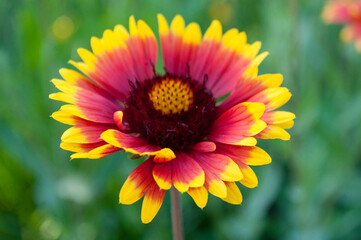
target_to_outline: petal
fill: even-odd
[[[242,55],[238,55],[233,52],[234,51],[226,50],[225,51],[218,53],[214,59],[212,64],[209,65],[211,70],[207,73],[208,79],[207,83],[207,87],[211,89],[213,94],[216,98],[221,97],[231,91],[236,87],[237,83],[242,75],[250,65],[249,60],[244,58]]]
[[[263,91],[257,94],[249,99],[250,102],[255,102],[264,103],[266,107],[266,111],[270,111],[278,108],[282,106],[286,103],[288,102],[292,95],[287,88],[281,87],[279,88],[270,88]]]
[[[272,112],[267,112],[260,118],[265,121],[268,125],[263,131],[259,133],[256,137],[266,139],[276,139],[289,140],[290,136],[288,132],[284,130],[293,127],[295,115],[293,113],[282,111],[270,111]]]
[[[74,115],[67,112],[61,111],[57,111],[52,114],[51,117],[55,119],[55,120],[65,124],[72,125],[76,125],[81,118],[78,117]]]
[[[196,203],[198,207],[202,209],[206,206],[208,199],[208,193],[207,189],[203,186],[202,187],[194,188],[189,188],[187,192],[193,199],[195,203]]]
[[[167,190],[171,188],[172,184],[172,162],[168,162],[170,163],[158,163],[154,166],[152,174],[153,174],[154,179],[160,188],[163,189]]]
[[[199,164],[195,160],[189,156],[183,153],[177,153],[177,157],[174,160],[170,162],[172,165],[172,180],[173,184],[177,190],[183,193],[187,191],[191,187],[200,187],[204,185],[205,179],[205,174],[203,170]]]
[[[101,158],[121,150],[118,148],[110,145],[100,139],[100,134],[104,131],[115,126],[105,125],[99,124],[82,119],[75,116],[71,114],[66,113],[62,111],[59,111],[55,113],[54,112],[53,117],[59,120],[68,124],[77,124],[76,126],[72,127],[65,131],[62,137],[62,142],[60,146],[63,149],[77,153],[71,155],[71,159],[78,158],[90,158],[92,159]]]
[[[95,68],[93,71],[89,71],[85,73],[87,76],[99,86],[107,91],[109,95],[110,95],[125,102],[126,96],[130,89],[129,81],[127,80],[135,81],[136,76],[135,69],[132,63],[132,57],[128,49],[124,46],[113,49],[111,52],[106,51],[104,54],[97,56],[97,60],[95,64]],[[81,71],[83,70],[78,68],[83,67],[78,63],[70,62]]]
[[[92,143],[75,143],[63,142],[60,144],[60,148],[61,148],[68,151],[80,153],[86,153],[96,148],[106,145],[106,144],[103,140],[102,142]]]
[[[79,79],[84,79],[84,76],[76,71],[70,69],[62,68],[59,71],[60,75],[64,78],[63,79],[72,84],[76,84]]]
[[[151,79],[154,75],[154,66],[156,62],[158,50],[157,42],[153,33],[149,27],[144,21],[140,20],[136,23],[132,15],[129,20],[130,35],[123,26],[118,25],[112,30],[105,30],[101,39],[94,37],[90,40],[93,53],[84,49],[79,49],[78,52],[84,62],[77,63],[72,61],[69,62],[83,72],[100,87],[108,92],[113,97],[124,101],[130,89],[129,80],[135,82],[136,80],[141,82],[146,79]]]
[[[224,143],[235,144],[242,144],[242,140],[255,135],[260,132],[266,127],[266,123],[258,119],[262,116],[265,108],[264,104],[254,103],[242,103],[233,107],[225,112],[215,121],[213,125],[210,133],[208,136],[211,140],[220,142]],[[245,142],[249,144],[249,141]]]
[[[145,193],[149,187],[154,181],[152,175],[152,170],[154,166],[152,159],[148,159],[141,164],[130,174],[125,182],[122,187],[119,194],[119,203],[125,204],[129,205],[139,200]]]
[[[269,55],[269,52],[264,52],[262,53],[257,56],[252,60],[251,65],[255,66],[259,66],[262,61]]]
[[[151,144],[147,141],[143,139],[132,136],[116,130],[111,129],[106,131],[101,134],[101,138],[108,143],[119,148],[121,148],[128,152],[142,156],[145,155],[155,155],[154,161],[159,162],[164,162],[169,161],[175,158],[175,156],[172,150],[168,148],[164,148],[162,149],[159,147]]]
[[[181,35],[183,34],[185,27],[184,19],[180,15],[176,15],[173,20],[171,24],[171,31],[176,34]]]
[[[190,23],[186,28],[183,35],[181,47],[180,45],[180,53],[178,63],[175,65],[174,74],[186,76],[189,75],[189,70],[193,60],[194,59],[199,48],[199,47],[201,40],[201,31],[199,25],[195,23]]]
[[[80,56],[83,61],[88,67],[90,70],[94,70],[94,67],[95,63],[97,60],[96,56],[91,52],[85,49],[81,48],[80,47],[77,51],[79,56]]]
[[[159,31],[162,48],[162,52],[164,63],[164,67],[167,73],[181,76],[185,76],[189,74],[189,69],[190,63],[198,50],[201,39],[201,33],[199,25],[195,23],[191,23],[186,27],[183,19],[179,14],[174,18],[171,24],[171,28],[169,30],[168,24],[163,15],[159,14],[158,19]]]
[[[201,32],[200,27],[198,24],[194,23],[190,23],[186,28],[183,35],[183,42],[186,43],[193,45],[199,45],[201,41],[202,36]]]
[[[295,115],[292,113],[284,111],[269,111],[271,112],[267,112],[260,118],[263,120],[269,125],[256,136],[256,137],[266,139],[276,139],[289,140],[290,136],[288,132],[284,130],[293,127],[294,123],[293,119],[295,118]]]
[[[75,71],[70,69],[63,68],[58,71],[63,78],[69,85],[67,86],[72,86],[72,88],[77,87],[91,92],[104,98],[108,100],[113,100],[118,98],[113,98],[113,96],[109,96],[108,92],[97,85],[90,81],[85,77],[81,74]]]
[[[117,125],[120,130],[123,130],[123,113],[122,111],[118,111],[114,113],[113,116],[114,123]]]
[[[152,183],[147,191],[143,200],[141,214],[141,221],[146,224],[147,223],[151,222],[158,212],[163,202],[163,201],[165,194],[165,190],[160,189],[157,184],[153,181],[153,183]]]
[[[244,177],[240,181],[243,185],[249,188],[253,188],[257,186],[258,184],[258,180],[256,175],[252,169],[248,166],[244,166],[243,169],[241,166],[241,171]]]
[[[239,168],[236,163],[233,162],[232,159],[226,156],[221,154],[211,153],[200,153],[194,152],[193,151],[192,156],[198,163],[202,168],[206,175],[210,173],[221,179],[225,181],[237,181],[243,178]]]
[[[154,35],[152,31],[144,21],[139,20],[137,26],[135,25],[135,21],[132,15],[129,20],[129,26],[132,37],[126,40],[126,44],[132,60],[136,79],[141,82],[147,79],[151,79],[154,75],[153,67],[155,66],[157,58],[158,49],[157,42]]]
[[[166,20],[162,14],[158,14],[157,17],[158,20],[159,34],[168,34],[169,30],[168,24]]]
[[[153,154],[155,155],[154,160],[154,161],[159,163],[166,162],[170,161],[176,157],[174,153],[171,149],[167,148],[164,148],[159,151]]]
[[[76,105],[68,104],[61,106],[60,111],[68,114],[69,115],[73,115],[79,118],[81,118],[86,120],[90,120]]]
[[[231,50],[237,53],[238,54],[243,52],[247,44],[247,36],[245,32],[239,32],[239,34],[237,29],[237,33],[236,35],[234,29],[233,32],[229,33],[228,31],[225,33],[223,41],[226,48]]]
[[[222,38],[222,42],[227,46],[231,42],[233,38],[237,36],[239,32],[236,28],[233,28],[225,32]]]
[[[223,199],[224,198],[226,198],[227,194],[227,189],[225,184],[224,181],[217,179],[212,179],[211,177],[206,181],[206,185],[205,185],[208,189],[209,192],[213,195]]]
[[[63,92],[52,94],[49,96],[51,99],[58,100],[74,104],[78,112],[77,116],[82,118],[96,122],[103,123],[113,123],[113,113],[118,110],[123,108],[122,107],[117,100],[106,95],[106,93],[95,85],[83,77],[73,74],[76,79],[71,81],[66,81],[55,79],[52,80],[53,84]],[[70,72],[63,68],[61,72]],[[70,76],[64,75],[68,78]]]
[[[223,181],[239,181],[243,177],[241,172],[237,164],[233,162],[230,158],[224,155],[212,153],[204,153],[192,152],[191,156],[196,160],[203,170],[205,174],[205,185],[212,194],[219,197],[224,198],[227,194],[225,185],[224,185]]]
[[[256,57],[256,56],[258,53],[261,47],[261,42],[257,41],[251,44],[247,44],[245,47],[244,53],[248,58],[252,58]]]
[[[49,98],[53,100],[60,101],[68,103],[74,103],[75,101],[75,100],[74,96],[61,92],[57,92],[59,93],[53,93],[49,95]]]
[[[187,155],[183,153],[177,153],[177,157],[170,162],[164,163],[157,163],[153,170],[153,175],[155,180],[161,189],[169,189],[173,185],[182,193],[186,191],[191,187],[199,187],[203,186],[205,179],[205,175],[202,169],[196,161]]]
[[[232,145],[217,143],[217,147],[216,152],[217,153],[225,155],[229,157],[238,164],[239,167],[246,165],[263,165],[271,163],[271,158],[265,151],[258,147],[254,146],[240,146]]]
[[[257,77],[257,80],[262,81],[263,84],[269,88],[273,88],[280,87],[283,81],[283,75],[281,74],[265,74]]]
[[[217,20],[213,20],[211,24],[204,35],[204,40],[211,40],[220,41],[222,36],[222,27],[221,23]]]
[[[200,46],[199,47],[197,52],[191,62],[193,63],[190,66],[189,73],[192,78],[198,81],[202,84],[210,75],[213,59],[216,59],[217,54],[219,54],[221,46],[220,42],[213,39],[209,39],[207,40],[203,40]],[[207,79],[206,87],[210,90]]]
[[[243,199],[242,195],[238,187],[235,182],[225,182],[225,183],[227,190],[227,197],[221,199],[229,203],[237,205],[241,204]]]
[[[295,119],[295,114],[291,113],[292,112],[280,111],[272,111],[264,114],[261,118],[264,121],[269,124],[281,124],[289,121]]]
[[[290,135],[287,131],[280,127],[275,125],[268,125],[265,129],[256,136],[257,138],[268,139],[277,139],[286,140],[284,141],[290,140]]]
[[[244,102],[253,102],[249,99],[268,88],[278,88],[281,84],[283,80],[283,76],[280,74],[268,74],[257,76],[257,67],[253,66],[247,70],[237,84],[236,88],[232,91],[230,95],[222,102],[218,110],[220,114],[224,112],[235,105]],[[254,70],[255,72],[251,71]]]
[[[103,126],[94,124],[91,124],[87,125],[78,125],[70,128],[65,131],[60,139],[64,142],[83,143],[90,143],[101,142],[102,140],[100,137],[103,132],[109,129],[109,126]]]
[[[194,59],[190,68],[190,76],[202,83],[205,82],[207,88],[211,90],[213,95],[217,98],[222,96],[229,92],[234,88],[244,72],[251,66],[253,56],[244,52],[246,49],[246,37],[245,33],[240,33],[236,30],[227,32],[222,39],[222,27],[218,21],[213,21],[206,33]],[[259,64],[266,54],[263,54],[256,59],[255,59],[253,64]]]
[[[118,151],[120,150],[122,150],[109,144],[105,144],[103,143],[104,145],[101,146],[93,149],[88,152],[82,152],[76,153],[71,155],[71,159],[80,158],[96,159],[105,157]]]
[[[280,127],[284,129],[289,129],[293,127],[294,126],[294,122],[295,121],[291,120],[286,122],[275,124],[273,125]]]
[[[204,142],[200,142],[192,146],[191,148],[196,151],[201,152],[214,152],[216,149],[216,144],[214,142],[208,141],[202,141]]]

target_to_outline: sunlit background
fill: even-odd
[[[68,127],[48,117],[62,104],[48,99],[49,93],[55,92],[51,79],[60,77],[58,70],[63,67],[73,68],[67,63],[69,59],[80,60],[75,50],[80,47],[90,48],[90,36],[101,36],[104,30],[119,24],[126,24],[130,15],[143,19],[157,32],[156,13],[163,13],[169,21],[179,12],[188,23],[192,21],[199,22],[204,33],[213,18],[219,19],[226,30],[233,27],[246,31],[249,41],[262,40],[262,50],[271,52],[269,56],[260,66],[260,73],[283,73],[284,85],[292,91],[293,97],[284,109],[295,112],[297,117],[295,126],[291,131],[292,139],[287,142],[276,140],[259,141],[261,146],[274,158],[270,166],[254,167],[260,182],[256,189],[241,188],[244,198],[241,206],[230,205],[211,195],[207,207],[201,211],[187,194],[181,195],[186,239],[285,239],[290,240],[307,239],[360,239],[361,230],[361,54],[356,52],[354,46],[344,44],[339,41],[340,26],[325,25],[320,18],[324,0],[231,0],[227,1],[185,0],[160,1],[156,0],[51,0],[0,0],[0,240],[22,239],[67,240],[120,239],[171,239],[171,229],[169,195],[167,194],[161,210],[153,221],[146,226],[140,222],[141,201],[129,206],[118,204],[118,193],[127,176],[140,163],[120,153],[98,160],[80,159],[70,161],[70,153],[59,148],[61,134]]]

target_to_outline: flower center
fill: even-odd
[[[129,132],[146,139],[152,143],[163,148],[167,147],[173,150],[179,150],[186,151],[192,145],[206,138],[211,125],[215,119],[216,111],[215,100],[210,92],[203,86],[197,82],[187,77],[180,77],[167,74],[164,76],[156,76],[152,79],[147,80],[142,83],[131,84],[132,89],[125,103],[126,107],[124,111],[124,123],[129,127]]]
[[[174,114],[178,114],[184,111],[184,112],[188,111],[190,106],[193,102],[193,93],[188,83],[178,79],[170,79],[166,78],[159,83],[155,83],[152,89],[149,94],[149,98],[153,103],[154,108],[159,111],[164,115]]]

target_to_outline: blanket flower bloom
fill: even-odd
[[[335,0],[329,2],[326,4],[322,13],[322,17],[325,22],[331,24],[344,24],[345,26],[341,32],[341,39],[345,42],[355,42],[355,45],[358,52],[361,52],[361,0]]]
[[[232,28],[223,34],[221,24],[218,20],[213,21],[203,36],[198,24],[192,23],[186,26],[182,17],[178,15],[172,20],[170,27],[162,15],[158,15],[158,20],[162,57],[165,73],[160,74],[155,72],[158,50],[157,40],[152,31],[144,21],[140,20],[136,22],[133,16],[129,19],[129,32],[119,24],[112,30],[106,30],[100,40],[94,36],[91,40],[92,52],[82,48],[77,50],[83,62],[69,62],[83,73],[67,69],[61,69],[60,73],[64,80],[51,80],[61,92],[51,94],[50,98],[68,103],[52,114],[53,118],[60,122],[74,126],[65,131],[61,138],[61,148],[75,152],[70,158],[100,158],[121,150],[147,158],[129,176],[120,191],[119,202],[123,204],[132,204],[144,196],[141,213],[142,223],[148,223],[154,218],[161,206],[166,192],[173,186],[181,193],[187,192],[200,208],[205,208],[208,198],[208,192],[232,204],[241,204],[242,196],[236,181],[251,189],[259,184],[257,178],[250,166],[264,165],[271,162],[270,156],[263,150],[256,146],[256,138],[289,140],[290,136],[285,129],[291,128],[295,117],[293,113],[275,110],[283,105],[290,99],[291,95],[287,88],[280,87],[283,77],[279,74],[258,75],[258,66],[269,53],[258,54],[262,43],[248,44],[245,33]]]

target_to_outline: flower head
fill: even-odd
[[[361,53],[361,0],[335,0],[327,3],[323,11],[322,16],[323,20],[327,23],[338,24],[343,24],[346,26],[342,30],[341,35],[341,39],[346,42],[355,42],[356,48]]]
[[[180,192],[187,192],[200,208],[206,207],[208,192],[232,204],[241,204],[242,196],[236,182],[252,188],[258,185],[257,177],[250,166],[269,164],[272,160],[267,153],[256,146],[256,138],[270,139],[277,138],[288,140],[291,136],[284,130],[293,126],[294,114],[288,112],[275,110],[287,102],[292,96],[288,90],[280,86],[283,79],[281,74],[257,75],[258,66],[268,53],[258,54],[261,46],[260,41],[248,45],[245,33],[232,28],[223,34],[220,21],[213,21],[203,36],[198,24],[192,23],[186,26],[181,16],[176,16],[169,26],[163,15],[158,15],[159,30],[163,62],[165,73],[156,73],[154,66],[157,62],[158,44],[153,32],[143,20],[135,21],[134,17],[130,17],[129,32],[120,24],[112,30],[106,30],[102,39],[92,37],[91,42],[92,51],[81,49],[77,50],[83,62],[69,61],[85,75],[69,69],[61,69],[60,73],[65,80],[53,80],[54,85],[62,92],[51,94],[50,98],[68,103],[52,115],[54,119],[73,126],[63,133],[61,148],[75,152],[71,158],[100,158],[121,150],[147,157],[129,176],[120,191],[119,202],[125,204],[132,204],[144,196],[141,217],[143,223],[148,223],[154,218],[162,204],[165,192],[173,186]]]

